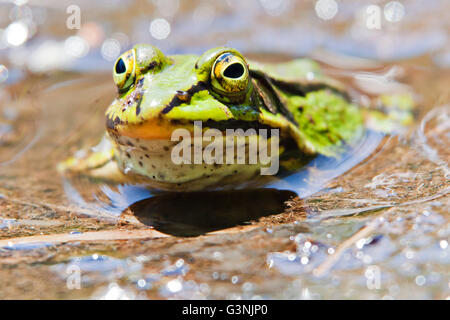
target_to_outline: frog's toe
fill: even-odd
[[[57,170],[61,173],[79,175],[111,182],[125,183],[129,181],[128,177],[123,174],[119,169],[116,162],[114,161],[112,157],[107,157],[107,155],[99,153],[94,153],[84,158],[76,157],[72,157],[58,164]]]
[[[110,151],[94,152],[77,152],[82,155],[80,155],[68,158],[68,159],[58,164],[58,172],[86,172],[95,169],[99,168],[105,165],[113,159],[113,153],[111,149]]]
[[[105,135],[98,145],[88,150],[81,150],[77,152],[75,156],[71,157],[64,161],[58,164],[57,169],[61,174],[72,174],[86,176],[98,179],[115,182],[127,182],[129,179],[120,171],[114,158],[114,148],[109,138]]]

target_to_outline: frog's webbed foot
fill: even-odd
[[[114,160],[114,147],[109,137],[108,138],[105,134],[99,144],[88,150],[81,150],[74,156],[58,164],[58,171],[64,174],[86,176],[97,179],[113,182],[121,182],[119,183],[129,182],[129,178],[122,173],[119,169],[116,162]]]
[[[374,108],[364,109],[367,127],[373,130],[382,132],[388,134],[394,134],[402,131],[414,121],[414,110],[416,106],[416,102],[410,93],[399,93],[397,94],[388,94],[379,96],[374,104]]]

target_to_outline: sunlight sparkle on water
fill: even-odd
[[[178,292],[182,290],[183,286],[180,280],[176,279],[172,280],[167,283],[167,288],[170,292],[174,293]]]
[[[68,38],[67,38],[64,43],[64,49],[66,53],[67,54],[77,58],[80,58],[86,56],[89,50],[89,46],[86,40],[79,36],[72,36]]]
[[[416,284],[419,286],[423,286],[425,284],[426,280],[426,278],[422,275],[418,275],[415,279]]]
[[[336,1],[334,0],[320,0],[316,2],[315,9],[316,13],[318,17],[324,20],[329,20],[335,17],[338,12],[338,5]]]
[[[101,48],[101,54],[104,59],[108,61],[112,61],[116,59],[119,55],[121,51],[121,48],[120,43],[117,39],[109,38],[104,41]]]
[[[129,300],[134,299],[134,297],[132,293],[126,291],[119,286],[115,283],[111,283],[108,287],[108,291],[102,296],[101,295],[100,300]]]
[[[398,22],[402,20],[405,14],[405,9],[403,4],[397,1],[392,1],[388,3],[387,3],[384,8],[384,15],[386,20],[390,22]]]
[[[156,39],[161,40],[166,39],[169,35],[171,31],[171,27],[169,22],[166,19],[160,18],[153,20],[150,25],[150,32],[152,36]]]
[[[25,23],[21,21],[11,23],[5,30],[6,34],[6,40],[9,45],[14,46],[19,46],[21,45],[27,40],[29,32],[28,27]]]
[[[285,12],[288,8],[290,4],[290,0],[260,0],[259,2],[266,12],[268,14],[274,16],[278,16]]]
[[[143,288],[145,287],[147,283],[145,279],[139,279],[137,283],[137,284],[139,288]]]
[[[194,23],[195,24],[202,27],[206,27],[210,25],[213,21],[215,17],[215,8],[212,6],[207,4],[204,4],[200,5],[194,10],[192,18]]]
[[[179,8],[179,0],[153,0],[153,4],[157,7],[159,13],[166,17],[170,17],[174,16]]]

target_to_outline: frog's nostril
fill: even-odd
[[[239,78],[243,75],[245,71],[243,65],[240,63],[234,63],[230,65],[224,70],[223,75],[224,76],[228,78],[232,78],[235,79]]]
[[[125,72],[126,70],[125,64],[122,58],[121,58],[117,61],[116,65],[115,70],[117,74],[120,74]]]

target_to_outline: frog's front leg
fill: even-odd
[[[81,150],[78,155],[69,158],[63,162],[59,163],[58,168],[58,172],[86,176],[107,181],[123,183],[129,182],[130,179],[120,171],[115,159],[115,152],[114,142],[105,134],[99,144],[88,150]]]

